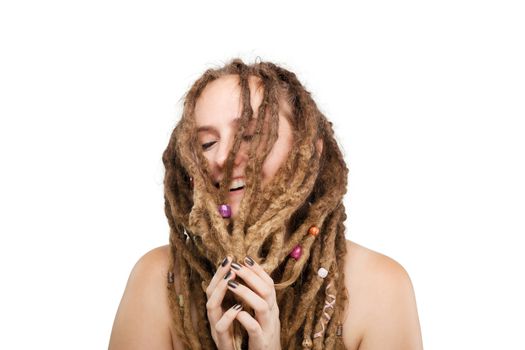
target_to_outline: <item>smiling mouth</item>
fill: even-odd
[[[229,192],[235,192],[244,189],[245,185],[244,179],[235,179],[231,182]],[[215,187],[218,188],[220,188],[220,184],[219,183],[215,183]]]

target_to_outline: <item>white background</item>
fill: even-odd
[[[347,200],[347,238],[396,260],[408,271],[415,289],[425,349],[524,349],[525,307],[523,240],[525,233],[525,68],[525,12],[521,1],[370,1],[336,5],[303,2],[241,1],[194,2],[190,5],[164,1],[4,1],[0,6],[0,349],[106,349],[117,306],[134,263],[148,250],[168,243],[168,225],[163,212],[163,166],[160,158],[181,111],[180,98],[205,69],[221,65],[236,56],[252,63],[257,56],[283,65],[297,74],[333,124],[350,169]]]

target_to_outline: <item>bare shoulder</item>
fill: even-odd
[[[162,246],[149,251],[140,258],[132,269],[115,318],[109,345],[109,350],[130,349],[152,349],[171,350],[173,349],[170,331],[170,317],[167,299],[166,277],[169,266],[169,253],[168,246]]]
[[[349,306],[345,312],[343,330],[345,344],[348,349],[356,350],[385,349],[422,349],[421,334],[414,291],[409,275],[402,265],[390,257],[367,248],[347,239],[347,254],[345,260],[345,281],[349,294]]]

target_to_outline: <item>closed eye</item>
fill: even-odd
[[[207,150],[209,148],[214,144],[217,142],[215,141],[211,141],[213,142],[208,142],[203,144],[202,146],[203,150]],[[251,142],[254,136],[255,135],[243,135],[243,140],[247,142]]]
[[[203,150],[205,150],[212,146],[216,141],[211,141],[213,142],[209,142],[202,145]]]

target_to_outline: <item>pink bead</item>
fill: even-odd
[[[301,257],[302,253],[302,247],[300,245],[296,245],[298,246],[295,246],[290,254],[290,256],[296,260],[297,260]]]
[[[219,212],[223,218],[227,218],[231,217],[231,208],[229,205],[225,204],[221,204],[219,207]]]

